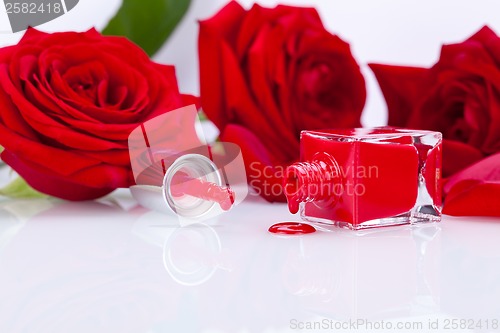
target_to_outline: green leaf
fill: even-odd
[[[0,190],[0,195],[6,196],[12,198],[44,198],[48,196],[39,192],[30,187],[23,178],[17,177],[17,178]]]
[[[203,122],[203,121],[207,121],[209,120],[205,113],[203,111],[199,111],[198,114],[199,120]]]
[[[141,47],[150,56],[160,49],[188,10],[191,0],[123,0],[122,6],[103,31],[103,34],[110,35],[125,36]]]

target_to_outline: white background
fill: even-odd
[[[363,120],[364,125],[384,125],[387,120],[385,103],[372,74],[365,64],[372,62],[420,66],[430,66],[436,62],[442,44],[460,42],[474,33],[484,25],[488,25],[496,31],[500,33],[500,1],[495,0],[348,0],[341,1],[337,0],[262,0],[256,2],[268,6],[273,6],[279,3],[316,7],[328,29],[350,43],[354,55],[362,67],[367,81],[368,97]],[[168,42],[155,57],[156,61],[176,65],[180,87],[183,92],[195,94],[199,93],[197,49],[198,20],[207,18],[215,14],[228,0],[194,0],[184,20]],[[85,30],[93,26],[102,29],[120,6],[121,0],[80,0],[79,4],[71,11],[62,17],[38,27],[45,31]],[[5,10],[0,10],[0,46],[16,43],[23,34],[8,34],[9,26]],[[240,0],[241,5],[250,8],[254,1]]]

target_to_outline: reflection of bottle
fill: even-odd
[[[159,212],[155,211],[149,211],[139,218],[134,225],[133,232],[135,234],[150,244],[163,249],[163,265],[166,271],[173,281],[181,285],[188,286],[199,286],[210,280],[215,273],[219,270],[226,270],[230,271],[232,269],[224,249],[217,231],[213,228],[203,223],[199,223],[184,227],[178,227],[176,218],[163,215]]]
[[[163,262],[166,270],[173,280],[182,285],[189,286],[201,285],[210,279],[215,273],[219,266],[218,260],[221,254],[222,249],[220,240],[215,230],[204,224],[198,224],[194,227],[176,229],[165,241],[163,249]]]
[[[428,224],[421,227],[379,228],[353,232],[340,229],[333,230],[324,241],[315,237],[292,238],[296,246],[289,246],[287,258],[280,258],[283,264],[282,273],[283,285],[290,297],[287,301],[294,306],[330,319],[341,321],[363,319],[375,320],[391,318],[405,318],[415,315],[422,315],[436,312],[440,304],[440,265],[441,242],[439,225]]]
[[[415,258],[416,268],[416,294],[411,306],[412,315],[422,315],[435,312],[438,307],[439,299],[436,295],[439,295],[439,275],[441,268],[439,264],[440,256],[440,252],[436,249],[436,245],[440,245],[440,235],[441,229],[434,225],[430,225],[420,228],[416,228],[412,230],[412,235],[415,245],[416,254]],[[431,256],[427,253],[432,253]]]
[[[290,211],[295,214],[300,208],[301,216],[306,220],[329,223],[353,229],[358,229],[381,226],[414,223],[440,220],[440,210],[441,134],[436,132],[381,128],[375,129],[331,130],[321,131],[303,131],[301,137],[301,162],[293,164],[286,169],[284,181],[285,193],[288,199]]]

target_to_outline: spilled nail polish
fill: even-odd
[[[297,235],[308,234],[316,232],[316,229],[312,226],[308,224],[296,222],[284,222],[275,224],[269,228],[269,232],[276,234],[289,235]]]

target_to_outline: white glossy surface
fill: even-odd
[[[234,210],[206,224],[179,228],[176,219],[136,206],[125,190],[97,202],[73,203],[51,200],[19,201],[1,201],[0,209],[0,332],[291,332],[291,319],[303,322],[329,319],[340,321],[363,319],[396,322],[422,322],[425,328],[429,320],[438,320],[443,325],[446,318],[500,319],[500,219],[459,218],[445,217],[443,222],[415,228],[397,227],[359,233],[343,230],[285,237],[270,234],[267,230],[273,223],[298,219],[288,214],[285,204],[268,204],[257,197],[250,197]]]

